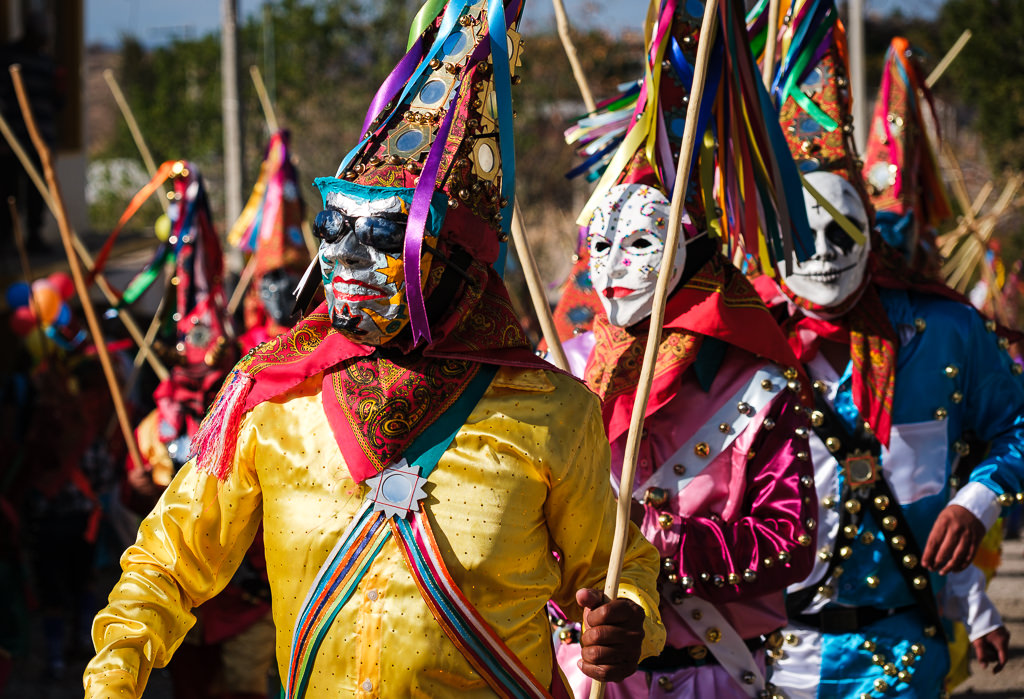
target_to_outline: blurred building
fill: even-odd
[[[41,36],[41,51],[53,59],[56,69],[57,104],[54,114],[56,168],[71,225],[78,230],[85,230],[88,224],[85,190],[86,155],[83,111],[84,13],[84,0],[0,0],[0,40],[8,44],[18,42],[30,32],[38,32]],[[55,221],[48,215],[45,230],[56,231]],[[23,143],[26,149],[32,151],[31,143]]]

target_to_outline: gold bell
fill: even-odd
[[[890,499],[885,495],[881,495],[874,498],[874,504],[875,508],[881,511],[885,510],[889,507],[890,503]]]
[[[672,515],[668,513],[661,513],[658,518],[659,525],[662,529],[666,530],[671,528],[673,524],[674,520]]]
[[[825,445],[828,450],[832,453],[839,451],[841,447],[841,443],[839,439],[835,437],[828,437],[825,441]]]
[[[824,415],[821,411],[815,410],[810,413],[810,419],[812,426],[816,427],[820,427],[824,422]]]
[[[710,449],[709,445],[705,442],[698,442],[694,447],[694,451],[695,455],[702,458],[707,458],[710,454]]]

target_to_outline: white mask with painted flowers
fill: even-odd
[[[670,202],[662,191],[649,185],[623,184],[611,188],[595,210],[588,229],[591,280],[611,324],[620,327],[629,327],[651,316],[659,271],[666,259],[674,265],[669,289],[674,288],[682,276],[686,255],[685,239],[681,235],[676,249],[666,258],[665,245],[668,229]]]

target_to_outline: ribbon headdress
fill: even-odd
[[[302,224],[305,214],[305,206],[299,191],[297,170],[291,159],[288,132],[282,130],[272,134],[260,167],[260,173],[245,207],[228,234],[228,242],[250,256],[250,264],[254,265],[253,278],[245,304],[246,328],[262,323],[259,295],[259,282],[265,275],[275,270],[283,269],[296,276],[301,276],[311,259],[303,237]]]
[[[936,153],[929,137],[928,114],[936,137],[940,135],[932,104],[931,93],[925,82],[924,72],[907,39],[895,36],[887,52],[879,94],[868,137],[863,173],[876,214],[876,228],[886,243],[903,252],[911,268],[939,279],[938,254],[935,243],[935,228],[952,214],[947,192],[943,182]]]
[[[689,13],[703,10],[703,3],[678,0],[651,0],[646,24],[645,75],[639,85],[614,98],[566,132],[568,141],[579,144],[585,162],[569,175],[601,176],[595,190],[576,223],[586,227],[598,202],[617,183],[646,183],[658,187],[670,197],[676,185],[674,181],[698,40],[714,41],[698,125],[686,200],[685,236],[690,239],[707,230],[729,255],[747,253],[765,270],[787,259],[794,245],[799,259],[805,259],[814,247],[799,190],[797,172],[785,150],[783,137],[775,121],[763,117],[774,113],[750,54],[740,2],[720,2],[721,30],[712,38],[699,37],[700,16]],[[572,278],[577,285],[567,304],[560,304],[562,327],[569,334],[587,329],[589,318],[577,310],[577,322],[564,322],[575,307],[599,308],[596,298],[584,303],[580,298],[592,294],[585,274],[588,254],[586,242],[582,240]],[[632,104],[633,108],[627,122],[622,113]]]
[[[870,218],[873,210],[864,185],[854,143],[845,34],[834,0],[795,0],[781,11],[779,28],[764,27],[765,20],[755,12],[747,18],[756,43],[759,27],[780,39],[779,59],[772,72],[772,94],[780,106],[779,119],[790,150],[801,172],[831,172],[848,180],[860,195]],[[815,356],[823,339],[849,344],[853,367],[852,394],[858,411],[883,444],[888,444],[892,419],[892,403],[895,379],[897,339],[870,274],[865,275],[865,288],[839,308],[820,308],[794,295],[782,284],[782,289],[803,312],[796,312],[782,325],[799,360],[806,362]]]
[[[679,390],[681,374],[698,359],[702,345],[711,337],[718,362],[727,343],[789,367],[797,362],[773,319],[742,274],[714,250],[750,255],[769,267],[787,258],[795,245],[801,260],[813,247],[802,201],[789,193],[798,190],[798,174],[785,146],[770,106],[747,43],[741,3],[728,0],[719,5],[721,30],[713,36],[699,36],[703,6],[700,2],[652,1],[648,14],[644,80],[622,98],[608,102],[608,109],[582,120],[568,135],[586,150],[599,142],[598,152],[609,151],[574,174],[603,172],[593,195],[577,221],[588,226],[592,213],[613,185],[642,184],[659,189],[670,198],[676,187],[686,186],[684,235],[691,240],[705,233],[712,237],[710,259],[691,255],[686,264],[696,263],[681,287],[670,296],[648,413],[656,412]],[[613,440],[625,430],[632,407],[644,342],[634,331],[612,326],[599,311],[594,326],[596,345],[586,370],[587,383],[604,398],[605,421]],[[674,181],[699,41],[713,41],[707,82],[699,116],[692,169],[685,184]],[[635,91],[636,101],[628,124],[624,129],[619,107]],[[608,123],[621,134],[609,138]],[[586,260],[586,248],[581,246],[580,260]]]

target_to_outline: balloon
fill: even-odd
[[[72,279],[66,272],[55,272],[47,278],[49,282],[58,292],[62,300],[69,300],[75,293],[75,287]]]
[[[12,331],[20,337],[24,337],[36,327],[36,319],[30,307],[26,306],[22,306],[15,309],[9,320]]]
[[[165,242],[169,239],[172,229],[171,219],[165,214],[156,219],[154,227],[156,236],[161,242]]]
[[[39,317],[45,325],[50,325],[58,316],[62,302],[59,291],[46,279],[41,279],[32,283],[32,294],[36,307],[37,312]]]
[[[28,283],[22,281],[18,281],[10,285],[6,292],[6,300],[8,304],[12,309],[27,306],[30,292],[30,287]]]
[[[58,327],[62,327],[68,324],[72,318],[72,313],[70,307],[66,304],[62,302],[57,316],[52,324]]]

